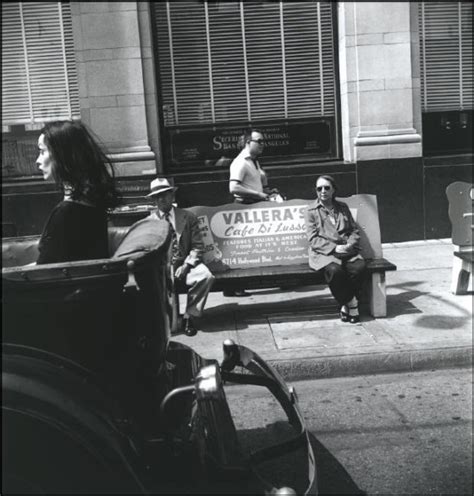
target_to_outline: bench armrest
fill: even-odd
[[[459,251],[453,252],[454,255],[464,261],[467,262],[472,263],[470,264],[474,263],[474,253],[471,249],[471,251]]]
[[[371,272],[382,272],[393,271],[397,270],[397,266],[384,258],[379,258],[375,259],[367,259],[366,262],[367,269]]]

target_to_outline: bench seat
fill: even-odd
[[[269,266],[240,269],[233,269],[226,272],[215,273],[215,281],[211,291],[219,291],[241,289],[259,289],[277,287],[303,286],[321,284],[325,284],[324,276],[322,271],[315,272],[306,264],[283,266]],[[397,270],[397,266],[383,258],[376,259],[366,259],[368,276],[367,295],[369,302],[371,315],[375,317],[386,317],[386,303],[385,272]],[[187,289],[184,283],[178,283],[175,287],[177,294],[185,294]]]
[[[212,291],[221,291],[227,289],[256,289],[290,285],[309,285],[313,284],[324,283],[324,280],[322,271],[315,272],[306,264],[297,264],[299,265],[258,267],[243,269],[233,269],[229,271],[215,274],[216,279],[213,286]],[[379,273],[384,273],[387,271],[395,271],[397,268],[394,264],[382,258],[378,259],[366,260],[368,274]],[[183,286],[179,286],[179,293],[185,293],[187,289]]]
[[[289,287],[325,284],[323,271],[314,272],[308,265],[308,244],[304,221],[304,213],[313,200],[294,199],[280,203],[264,202],[249,205],[233,204],[214,206],[199,206],[187,208],[197,216],[204,241],[204,253],[203,260],[216,277],[211,291],[270,288],[277,287],[283,290]],[[361,255],[366,260],[368,275],[362,294],[363,301],[368,301],[371,315],[375,317],[385,317],[387,313],[385,272],[397,270],[395,265],[384,258],[381,243],[376,195],[359,194],[339,199],[346,203],[359,227]],[[186,294],[186,286],[179,282],[174,291],[176,307],[179,294]]]

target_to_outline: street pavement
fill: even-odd
[[[326,286],[297,287],[287,290],[276,288],[251,291],[251,297],[224,297],[220,291],[209,295],[204,317],[198,321],[199,332],[196,336],[174,335],[171,339],[190,346],[204,357],[222,360],[222,343],[227,338],[250,348],[271,364],[289,381],[306,379],[421,370],[451,367],[468,366],[472,365],[472,289],[467,295],[453,295],[450,291],[453,246],[450,239],[383,244],[384,257],[396,265],[398,270],[386,273],[387,291],[387,317],[375,319],[369,315],[368,308],[361,307],[361,324],[340,323],[336,303]],[[184,312],[185,295],[180,296],[181,312]]]
[[[299,381],[294,383],[305,424],[312,437],[318,475],[319,495],[358,495],[362,491],[367,495],[472,495],[473,456],[472,445],[472,368],[460,368]],[[226,396],[238,433],[239,440],[245,452],[286,439],[295,433],[285,420],[284,411],[263,387],[233,385],[226,388]],[[273,462],[271,467],[258,466],[257,470],[272,469],[269,478],[278,487],[285,485],[292,487],[301,495],[304,489],[305,450],[296,450]]]

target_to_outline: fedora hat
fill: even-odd
[[[178,188],[173,186],[169,183],[168,179],[164,178],[157,178],[152,181],[151,180],[150,188],[151,192],[147,195],[146,194],[147,197],[154,196],[171,190],[175,192]]]

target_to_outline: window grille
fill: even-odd
[[[333,6],[328,2],[268,2],[256,1],[234,2],[178,1],[154,3],[164,124],[168,127],[175,126],[213,124],[229,122],[255,122],[277,119],[297,119],[317,117],[331,117],[335,115],[335,72],[333,30]]]
[[[70,5],[68,2],[2,2],[2,127],[21,124],[29,126],[57,119],[72,119],[80,117],[79,97],[74,51]]]
[[[422,106],[423,112],[459,111],[473,108],[472,16],[472,2],[419,2],[419,23],[421,62],[421,84]]]

